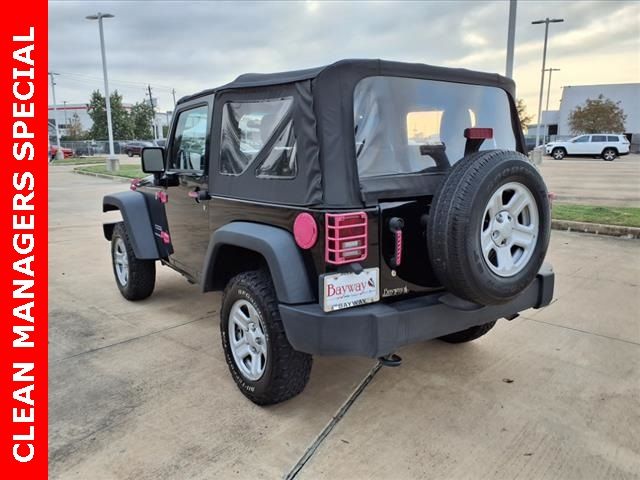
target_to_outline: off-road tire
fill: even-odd
[[[474,326],[464,330],[443,336],[439,337],[439,339],[448,343],[453,343],[453,344],[469,342],[474,340],[484,335],[490,331],[495,325],[496,321],[477,326]]]
[[[605,161],[613,161],[618,155],[618,153],[615,148],[605,148],[601,154],[601,158]]]
[[[524,155],[512,151],[493,150],[473,153],[465,157],[454,165],[434,197],[429,214],[427,237],[429,255],[434,272],[442,284],[455,295],[481,305],[501,304],[510,301],[532,283],[543,262],[548,247],[550,232],[550,208],[547,189],[540,174]],[[511,182],[517,182],[527,187],[535,200],[539,217],[536,242],[530,257],[519,272],[509,277],[502,277],[494,273],[488,266],[482,253],[480,237],[481,225],[484,220],[484,211],[491,196],[503,185]]]
[[[283,402],[301,393],[308,382],[312,366],[312,356],[293,349],[288,340],[281,319],[274,287],[269,273],[263,270],[258,270],[241,273],[230,280],[223,293],[220,316],[220,325],[222,345],[228,367],[235,382],[241,392],[254,403],[260,405],[268,405]],[[258,380],[254,381],[247,378],[243,375],[236,364],[231,350],[228,326],[230,309],[237,300],[247,300],[259,313],[266,340],[267,354],[264,373]]]
[[[561,160],[565,158],[567,154],[566,150],[561,147],[557,147],[552,150],[551,155],[555,160]]]
[[[135,301],[144,299],[150,296],[154,289],[156,272],[154,260],[142,260],[136,258],[126,227],[123,222],[119,222],[114,226],[111,243],[112,263],[113,270],[116,283],[123,297],[128,300]],[[115,252],[118,239],[123,241],[126,251],[128,263],[128,281],[123,285],[118,276],[116,269]]]

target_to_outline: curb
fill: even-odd
[[[558,230],[571,231],[594,234],[638,239],[640,236],[640,227],[635,227],[611,225],[592,223],[552,219],[552,229]]]
[[[134,179],[132,178],[124,177],[111,175],[100,173],[88,172],[77,169],[73,169],[73,173],[90,176],[107,179],[124,183],[129,183]]]

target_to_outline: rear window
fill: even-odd
[[[612,142],[619,142],[620,140],[618,136],[607,136],[607,141]]]
[[[354,94],[355,147],[360,178],[426,172],[452,165],[463,157],[465,148],[464,129],[474,127],[493,128],[494,138],[483,143],[481,150],[500,148],[514,150],[516,145],[511,115],[511,108],[506,92],[495,87],[416,79],[377,76],[363,79],[357,85]]]

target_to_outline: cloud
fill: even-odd
[[[62,73],[57,79],[56,95],[59,101],[86,102],[91,90],[103,87],[97,22],[86,20],[85,16],[99,11],[114,13],[116,18],[104,20],[105,37],[111,88],[119,90],[128,102],[142,101],[148,83],[164,109],[172,109],[171,88],[180,96],[226,83],[242,73],[253,71],[271,72],[326,64],[342,58],[379,58],[453,66],[504,73],[508,11],[508,1],[417,2],[387,1],[322,2],[318,1],[218,2],[139,1],[117,2],[51,1],[49,11],[49,68]],[[611,83],[640,77],[638,54],[640,47],[640,4],[625,2],[529,2],[519,1],[518,6],[516,41],[515,78],[531,112],[537,101],[543,32],[543,27],[530,24],[532,20],[553,16],[566,18],[565,23],[551,25],[548,61],[561,70],[552,97],[558,103],[561,84],[581,84],[604,80]],[[600,59],[609,58],[606,71],[594,73],[590,54]]]

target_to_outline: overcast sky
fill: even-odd
[[[379,58],[467,68],[504,74],[509,1],[324,2],[320,1],[253,2],[91,1],[49,1],[49,71],[60,72],[56,88],[57,103],[86,103],[93,88],[103,90],[98,28],[98,22],[86,20],[84,16],[102,11],[114,14],[116,18],[104,20],[106,49],[111,90],[118,89],[129,103],[141,101],[150,83],[162,109],[173,109],[171,89],[175,88],[177,97],[226,83],[244,72],[269,72],[318,66],[345,58]],[[565,23],[551,24],[547,66],[562,69],[554,73],[550,108],[557,108],[563,85],[640,82],[640,3],[631,1],[518,1],[517,11],[515,70],[518,96],[525,99],[530,113],[536,113],[539,87],[544,25],[530,25],[531,21],[548,16],[564,18]]]

